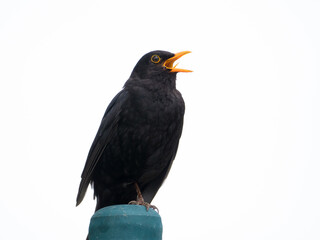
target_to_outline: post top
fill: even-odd
[[[115,240],[161,240],[162,238],[162,224],[160,216],[155,210],[151,208],[147,211],[145,206],[135,205],[113,205],[100,209],[92,216],[89,228],[89,239],[92,240],[104,240],[102,239]]]
[[[159,214],[153,209],[151,208],[150,207],[148,211],[145,206],[138,205],[134,205],[125,204],[121,205],[114,205],[110,206],[100,209],[95,213],[93,217],[110,216],[126,216],[131,215],[142,216],[140,215],[149,216],[160,217]]]

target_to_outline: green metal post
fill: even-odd
[[[147,212],[146,207],[137,205],[115,205],[100,209],[93,215],[90,222],[89,231],[89,240],[162,240],[162,224],[160,216],[156,211],[150,208]]]

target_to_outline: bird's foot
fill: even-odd
[[[139,198],[137,201],[131,201],[127,204],[134,205],[140,205],[145,206],[147,211],[150,209],[148,208],[151,208],[158,212],[159,214],[159,210],[155,205],[151,205],[150,203],[143,201],[142,202]]]
[[[159,209],[155,206],[150,204],[151,203],[145,202],[139,187],[137,183],[134,183],[136,189],[137,195],[137,200],[135,201],[131,201],[127,204],[136,205],[140,205],[145,206],[147,211],[150,209],[148,208],[152,208],[159,213]]]

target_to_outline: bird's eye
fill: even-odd
[[[151,57],[151,61],[154,63],[159,63],[161,59],[158,55],[154,55]]]

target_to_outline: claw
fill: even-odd
[[[133,205],[140,205],[145,206],[147,211],[150,209],[148,208],[152,208],[159,213],[159,209],[155,206],[150,204],[151,203],[145,202],[143,198],[139,187],[137,183],[135,183],[135,187],[137,192],[137,198],[136,202],[135,200],[129,202],[128,204]]]
[[[127,204],[132,205],[140,205],[145,206],[147,211],[150,209],[148,208],[151,208],[158,212],[159,214],[159,209],[154,205],[149,204],[151,203],[138,201],[132,200],[134,201],[131,201]]]

